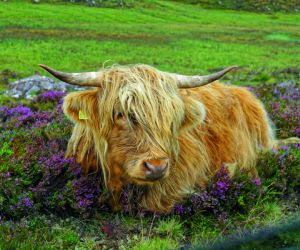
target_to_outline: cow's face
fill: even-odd
[[[122,171],[123,176],[138,184],[147,184],[167,178],[172,172],[180,150],[178,140],[180,134],[193,128],[203,121],[205,114],[203,105],[191,97],[179,95],[178,87],[187,88],[201,86],[217,79],[236,67],[231,67],[216,73],[206,76],[186,76],[162,72],[145,65],[138,65],[122,67],[114,67],[100,72],[80,73],[66,73],[54,70],[44,65],[40,65],[58,78],[75,85],[96,86],[97,89],[69,94],[65,99],[64,110],[67,116],[77,124],[76,135],[73,131],[72,140],[73,150],[79,144],[82,137],[86,137],[83,154],[88,154],[89,150],[94,149],[103,171],[118,172]],[[79,116],[80,111],[87,119],[81,120]]]
[[[149,184],[168,177],[174,166],[179,151],[178,142],[178,137],[183,130],[188,130],[199,124],[204,119],[204,109],[202,104],[189,98],[183,98],[177,94],[171,95],[160,101],[160,105],[156,113],[150,115],[142,104],[136,105],[137,109],[133,112],[125,110],[120,104],[116,105],[112,113],[113,119],[113,126],[108,138],[108,153],[107,151],[108,164],[112,167],[121,166],[126,175],[134,182],[140,184]],[[156,102],[157,100],[152,99],[148,101]],[[141,115],[141,117],[136,116]]]
[[[181,133],[198,125],[204,118],[204,109],[201,103],[191,98],[180,96],[176,82],[170,78],[162,76],[158,74],[150,73],[147,70],[142,72],[138,71],[133,74],[125,75],[122,82],[116,90],[110,85],[109,90],[98,90],[107,93],[102,95],[102,101],[103,105],[98,108],[106,110],[111,113],[112,126],[107,138],[108,143],[107,160],[108,164],[112,169],[116,166],[121,166],[126,176],[135,183],[142,184],[148,184],[168,177],[175,165],[179,151],[178,138]],[[111,106],[107,107],[109,100],[114,100]]]
[[[142,184],[159,180],[165,178],[169,175],[172,156],[173,152],[172,151],[174,147],[169,146],[167,140],[172,141],[172,134],[164,135],[165,140],[164,142],[162,137],[158,138],[156,134],[151,132],[150,127],[145,127],[145,125],[138,122],[133,113],[125,114],[123,110],[120,107],[113,112],[114,125],[108,137],[108,148],[107,157],[109,166],[113,167],[121,166],[126,176],[136,183]],[[170,128],[173,124],[169,124]]]

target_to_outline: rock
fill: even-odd
[[[21,79],[17,81],[13,82],[9,84],[9,89],[3,94],[16,98],[22,98],[31,99],[35,96],[41,92],[52,90],[61,91],[65,92],[77,90],[83,90],[87,88],[74,86],[61,81],[60,82],[56,82],[52,79],[48,77],[44,76],[35,75],[27,78]]]

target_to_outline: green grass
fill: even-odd
[[[300,53],[300,14],[275,14],[271,15],[223,10],[206,10],[199,7],[164,1],[153,1],[147,9],[145,4],[135,8],[125,9],[91,8],[80,5],[60,4],[41,4],[35,5],[28,2],[18,1],[0,2],[0,70],[9,69],[14,71],[21,77],[37,73],[46,74],[37,67],[37,63],[45,63],[60,69],[72,71],[97,70],[104,65],[136,63],[144,63],[153,65],[163,70],[174,71],[189,74],[203,73],[210,69],[236,64],[254,70],[261,68],[272,70],[299,66],[300,60],[296,55]]]
[[[243,216],[239,215],[233,216],[224,224],[218,222],[215,217],[199,214],[199,213],[186,220],[182,220],[176,216],[171,216],[159,218],[142,218],[120,214],[106,213],[98,213],[92,218],[87,219],[72,217],[62,218],[52,215],[41,215],[31,216],[15,222],[9,221],[0,223],[0,250],[13,249],[154,249],[162,250],[167,249],[177,249],[181,246],[200,246],[205,247],[210,246],[217,240],[226,239],[226,235],[233,233],[239,235],[242,231],[246,229],[250,230],[271,224],[278,224],[282,219],[286,220],[288,216],[284,214],[280,205],[270,202],[257,207],[250,211],[248,216]],[[300,230],[281,234],[270,242],[266,242],[269,250],[275,247],[292,246],[300,246],[299,235],[300,237]],[[253,246],[257,249],[265,249],[266,245],[264,245],[260,242],[255,242],[242,249],[254,249]],[[113,225],[108,229],[107,224]]]

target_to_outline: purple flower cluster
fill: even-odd
[[[43,211],[44,209],[61,214],[87,213],[91,208],[96,206],[98,197],[100,190],[100,184],[101,178],[95,174],[91,175],[84,175],[79,165],[71,158],[67,160],[64,156],[64,148],[62,147],[66,142],[62,144],[56,139],[48,140],[42,138],[33,133],[29,136],[24,138],[27,143],[24,154],[20,157],[13,157],[11,164],[23,168],[18,171],[12,170],[0,173],[0,184],[3,192],[9,199],[4,203],[6,208],[0,211],[0,216],[5,217],[17,217],[26,215],[31,211]]]
[[[16,124],[16,127],[29,127],[33,128],[40,127],[46,125],[50,122],[53,117],[53,115],[51,112],[43,111],[41,112],[36,112],[31,115],[27,115],[18,117]]]
[[[76,202],[76,207],[79,209],[84,209],[88,208],[95,203],[95,201],[98,197],[100,191],[98,188],[99,183],[96,182],[98,181],[94,178],[87,178],[86,176],[82,176],[78,179],[76,179],[72,181],[72,186],[74,191]]]
[[[45,172],[44,173],[49,177],[55,175],[60,175],[65,165],[72,163],[73,159],[65,159],[63,150],[58,152],[53,154],[48,157],[43,156],[39,157],[38,163],[41,165]],[[48,145],[52,147],[58,146],[56,141],[51,141]]]
[[[49,92],[44,92],[38,95],[36,99],[36,101],[40,103],[51,102],[57,102],[61,100],[65,95],[65,92],[57,91],[47,91]]]
[[[42,211],[47,210],[55,213],[64,214],[87,213],[92,207],[96,207],[100,186],[101,178],[95,174],[86,175],[82,173],[79,165],[75,163],[74,159],[65,159],[64,155],[68,139],[70,137],[71,125],[63,116],[61,108],[63,93],[55,92],[51,92],[46,94],[42,94],[36,99],[42,103],[47,102],[56,102],[55,106],[37,106],[38,101],[32,101],[28,106],[22,105],[13,107],[3,106],[0,107],[0,129],[4,132],[1,133],[0,148],[4,146],[7,152],[13,152],[13,155],[7,154],[0,159],[0,166],[3,162],[6,167],[0,170],[0,197],[4,197],[4,201],[0,205],[0,214],[1,218],[16,218],[24,216],[33,211]],[[50,108],[52,110],[40,110],[39,108]]]
[[[275,124],[276,129],[277,128],[279,133],[278,136],[283,138],[291,136],[300,136],[300,107],[299,103],[300,97],[300,85],[292,81],[288,81],[280,84],[270,85],[262,85],[255,87],[250,88],[263,102],[266,106],[268,113],[271,119]]]
[[[37,111],[35,112],[31,110],[32,109],[26,106],[20,105],[15,107],[10,108],[6,106],[0,106],[0,122],[2,119],[2,121],[6,126],[4,127],[9,128],[18,127],[33,128],[40,127],[47,124],[52,120],[54,116],[53,112],[47,111]]]
[[[29,197],[20,196],[18,197],[19,201],[16,203],[16,207],[19,209],[30,209],[34,207],[34,203],[33,202]]]
[[[215,213],[216,206],[221,202],[219,201],[224,201],[226,200],[226,196],[228,191],[231,186],[231,181],[227,170],[226,167],[222,166],[220,170],[217,173],[215,177],[215,182],[211,183],[211,185],[204,191],[203,192],[192,195],[191,200],[192,203],[194,208],[201,209],[212,209]]]
[[[33,113],[29,107],[21,105],[18,105],[18,106],[11,108],[4,106],[0,106],[0,113],[1,117],[21,116],[29,116],[33,114]]]
[[[296,195],[296,199],[300,206],[300,163],[299,144],[295,144],[293,145],[282,145],[277,149],[273,149],[271,153],[261,156],[258,163],[258,167],[259,173],[265,180],[266,185],[271,186],[274,190],[278,191],[278,195],[286,198],[292,195]]]
[[[214,214],[220,222],[226,222],[229,213],[233,211],[242,211],[254,205],[256,199],[261,191],[261,182],[260,178],[250,179],[246,174],[240,173],[237,178],[233,179],[230,178],[229,173],[226,167],[222,166],[208,185],[205,190],[200,190],[191,195],[187,202],[183,204],[177,204],[172,211],[176,214],[183,216],[198,212]],[[243,198],[247,196],[247,200]]]
[[[252,178],[251,181],[258,187],[260,187],[262,183],[260,178]]]

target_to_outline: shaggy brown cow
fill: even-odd
[[[163,72],[146,65],[116,66],[96,72],[84,73],[64,73],[50,68],[44,65],[40,65],[56,77],[71,84],[97,87],[93,89],[68,94],[64,100],[64,112],[75,124],[72,136],[69,141],[67,156],[74,156],[86,172],[92,169],[101,169],[109,189],[112,193],[112,205],[115,210],[119,208],[119,198],[122,187],[125,183],[134,183],[138,185],[147,185],[147,191],[142,197],[140,203],[143,207],[154,211],[167,212],[171,210],[175,203],[180,201],[198,185],[203,186],[216,171],[224,164],[233,165],[256,176],[255,163],[258,152],[262,149],[268,149],[273,145],[274,139],[273,132],[266,112],[262,103],[251,93],[246,88],[219,84],[216,80],[235,67],[231,67],[208,76],[186,76]]]

